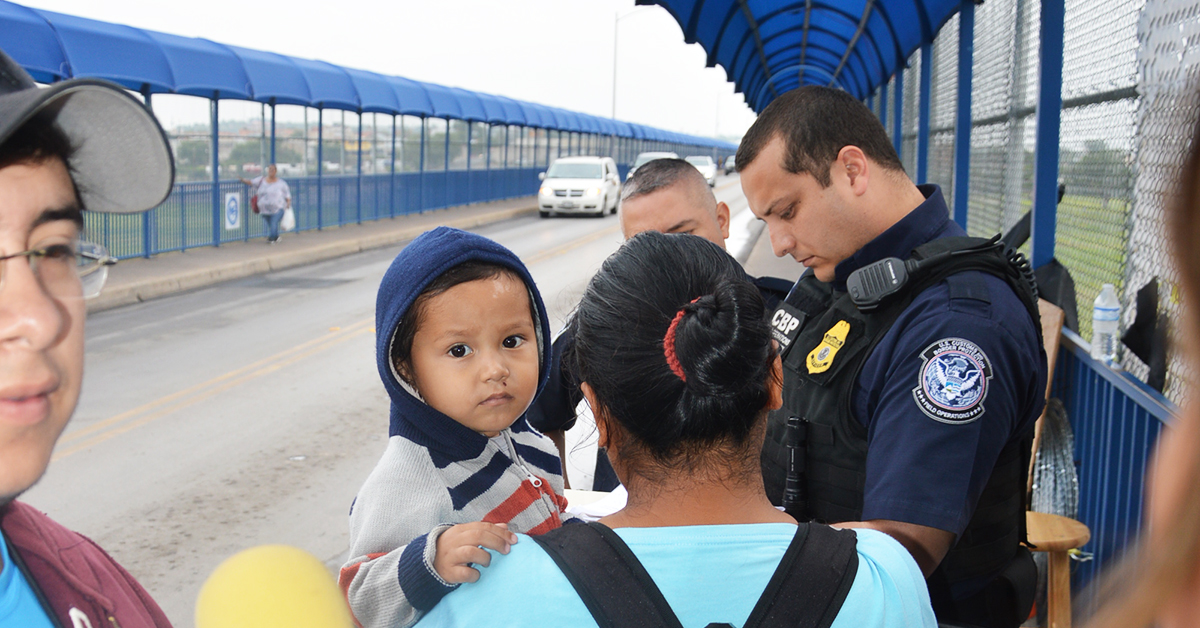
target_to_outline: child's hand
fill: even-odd
[[[439,576],[448,583],[476,582],[480,576],[479,571],[469,565],[484,567],[489,566],[491,556],[484,548],[495,550],[503,554],[508,554],[511,545],[517,542],[516,534],[508,531],[506,524],[495,524],[483,522],[454,525],[441,534],[437,539],[434,567]]]

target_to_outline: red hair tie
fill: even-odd
[[[674,317],[668,328],[663,340],[664,354],[667,364],[673,373],[682,381],[686,383],[686,377],[675,351],[675,339],[677,326],[686,312],[682,307]],[[697,297],[688,304],[694,303],[702,297]]]

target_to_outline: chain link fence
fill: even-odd
[[[1104,283],[1114,283],[1122,299],[1122,332],[1135,321],[1138,291],[1156,278],[1159,285],[1158,313],[1170,321],[1177,319],[1179,300],[1169,245],[1163,229],[1163,208],[1168,202],[1189,143],[1198,103],[1195,86],[1200,85],[1200,0],[1066,0],[1059,180],[1066,192],[1058,207],[1055,256],[1070,272],[1075,282],[1080,336],[1091,339],[1091,304]],[[989,0],[976,8],[973,72],[968,231],[971,235],[987,236],[1010,229],[1031,209],[1034,166],[1040,2],[1036,0]],[[958,72],[958,16],[942,29],[933,45],[933,59],[928,182],[940,184],[953,204],[954,141]],[[910,57],[904,77],[901,156],[909,175],[915,175],[921,51]],[[1174,350],[1180,342],[1171,342],[1164,395],[1177,404],[1192,377]],[[1121,346],[1120,366],[1145,382],[1150,368],[1130,351]],[[892,133],[894,82],[887,84],[887,130]]]

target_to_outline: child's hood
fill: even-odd
[[[537,394],[541,393],[548,379],[551,361],[550,330],[543,300],[527,268],[515,254],[492,240],[466,231],[445,227],[438,227],[417,237],[396,256],[381,282],[376,303],[376,356],[379,373],[392,401],[389,436],[401,435],[424,446],[440,450],[458,459],[459,455],[478,456],[488,441],[486,437],[460,424],[417,398],[399,378],[391,361],[391,347],[401,319],[427,285],[449,269],[468,261],[477,261],[501,265],[514,271],[524,282],[531,293],[539,354],[539,378]],[[523,414],[512,426],[513,431],[530,430]]]

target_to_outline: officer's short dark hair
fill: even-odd
[[[621,200],[625,201],[670,187],[682,182],[691,184],[698,190],[702,189],[711,193],[707,181],[697,168],[685,160],[677,158],[663,158],[650,161],[635,170],[633,176],[628,179],[622,187]]]
[[[782,137],[786,144],[784,169],[791,173],[812,175],[823,188],[831,184],[829,171],[840,150],[846,146],[856,146],[870,159],[887,170],[903,172],[904,168],[881,122],[865,105],[843,90],[817,86],[806,86],[786,92],[771,102],[758,117],[742,139],[736,154],[735,163],[737,171],[743,171],[775,137]]]

